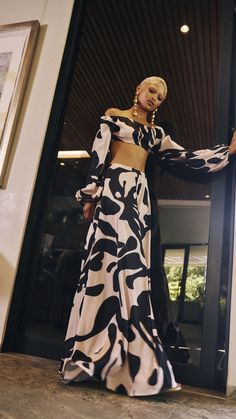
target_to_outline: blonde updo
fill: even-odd
[[[162,84],[164,87],[164,93],[165,97],[167,96],[167,92],[168,90],[167,85],[164,79],[160,77],[156,76],[153,76],[149,77],[143,80],[140,84],[140,86],[144,85],[146,83],[158,82],[162,83]]]

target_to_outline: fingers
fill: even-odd
[[[231,140],[234,141],[232,140],[236,140],[236,130],[234,130],[232,136]]]
[[[88,202],[88,203],[85,204],[83,210],[83,214],[85,219],[91,222],[92,221],[95,207],[93,203]]]
[[[88,220],[90,217],[90,208],[87,207],[83,209],[83,214],[85,219]]]
[[[233,133],[231,140],[231,142],[229,146],[229,154],[236,154],[236,130],[234,130]]]

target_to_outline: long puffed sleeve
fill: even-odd
[[[101,118],[100,123],[100,127],[96,135],[93,145],[91,155],[91,161],[89,170],[87,178],[87,185],[83,188],[77,191],[75,196],[77,200],[82,202],[82,203],[95,201],[99,199],[101,195],[103,187],[102,184],[102,176],[105,166],[107,157],[108,157],[111,138],[111,134],[114,129],[114,123],[105,116]]]
[[[212,173],[220,170],[224,168],[229,162],[229,151],[228,147],[224,144],[214,146],[210,148],[203,149],[197,150],[187,150],[182,147],[172,140],[170,136],[166,135],[162,140],[159,146],[157,156],[164,162],[168,163],[168,165],[173,166],[184,163],[184,165],[202,173]]]

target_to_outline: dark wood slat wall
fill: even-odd
[[[178,125],[179,141],[185,147],[202,148],[215,143],[214,135],[219,46],[219,0],[89,0],[78,60],[73,79],[60,146],[60,149],[85,149],[90,151],[100,115],[109,107],[127,108],[131,106],[136,86],[141,80],[150,75],[160,75],[166,79],[169,91],[167,99],[158,112],[158,118],[172,120]],[[160,184],[160,199],[204,199],[205,194],[209,192],[210,186],[190,184],[165,176]],[[179,29],[184,22],[190,26],[190,33],[184,36]]]

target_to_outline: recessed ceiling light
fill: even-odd
[[[211,195],[207,194],[206,193],[205,198],[210,198],[210,196]]]
[[[65,163],[64,162],[60,162],[61,167],[62,166],[65,166]]]
[[[65,151],[59,151],[57,156],[59,160],[60,159],[65,159],[84,158],[88,158],[90,157],[87,151],[83,150],[67,150]]]
[[[189,26],[185,24],[181,26],[180,31],[183,33],[188,33],[189,31]]]

